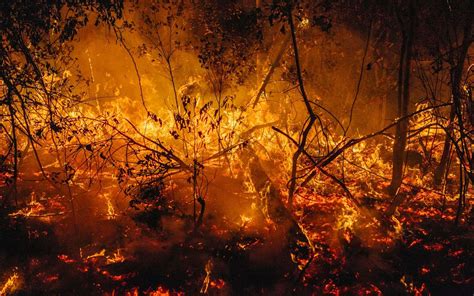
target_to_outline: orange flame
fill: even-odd
[[[0,291],[0,295],[8,295],[12,294],[18,289],[20,285],[19,281],[19,277],[18,273],[14,272],[7,280],[3,286]]]

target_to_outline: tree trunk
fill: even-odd
[[[449,62],[451,67],[450,72],[451,91],[453,104],[452,103],[450,114],[449,124],[447,128],[443,151],[439,166],[436,168],[434,176],[434,184],[437,186],[441,185],[444,176],[446,175],[447,165],[452,146],[451,139],[454,127],[453,126],[456,115],[456,108],[461,108],[461,96],[462,98],[461,88],[462,76],[467,53],[472,42],[472,27],[473,17],[471,14],[465,25],[463,40],[457,57],[453,57],[454,48],[449,48],[450,55]],[[471,10],[473,5],[471,2]],[[457,115],[461,117],[461,114]],[[450,45],[451,47],[455,45]]]
[[[399,118],[408,116],[408,110],[410,90],[410,78],[412,54],[413,37],[414,31],[415,14],[414,1],[412,0],[409,4],[409,17],[406,23],[402,20],[401,12],[397,11],[401,29],[402,27],[402,43],[400,57],[398,84],[398,114]],[[405,149],[407,141],[408,125],[408,119],[404,119],[397,124],[394,144],[393,149],[393,166],[391,183],[388,189],[390,195],[395,196],[402,182],[405,158]]]
[[[10,193],[14,196],[15,205],[18,206],[18,193],[17,189],[18,171],[18,159],[19,157],[18,144],[16,128],[15,115],[15,111],[13,107],[13,96],[8,89],[8,104],[11,123],[11,131],[12,135],[11,136],[12,140],[13,152],[13,173],[12,180],[11,189]]]
[[[449,124],[447,128],[444,143],[442,156],[439,164],[434,173],[434,180],[433,178],[434,185],[438,186],[441,185],[443,178],[445,175],[447,168],[447,167],[449,156],[451,152],[451,148],[452,144],[450,138],[450,134],[452,134],[453,128],[452,124],[454,119],[455,112],[453,107],[451,107],[450,115],[449,120]]]

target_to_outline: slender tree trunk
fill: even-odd
[[[469,48],[472,43],[472,27],[473,17],[471,13],[465,25],[463,40],[458,54],[456,58],[452,57],[450,59],[451,68],[450,73],[451,90],[453,105],[452,103],[450,114],[449,124],[447,128],[443,151],[439,166],[436,168],[434,176],[434,184],[438,186],[442,183],[442,179],[446,174],[447,165],[452,145],[451,138],[454,128],[453,124],[456,117],[456,108],[461,108],[461,101],[462,95],[461,88],[462,76],[465,62]],[[454,52],[454,48],[449,48],[450,52]],[[458,116],[462,116],[462,114],[458,114]],[[471,8],[474,6],[472,3]],[[462,118],[460,118],[461,122]]]
[[[296,189],[297,169],[297,165],[299,158],[303,153],[305,149],[308,136],[317,118],[317,117],[312,108],[305,89],[303,80],[302,75],[302,71],[299,58],[298,45],[296,35],[296,30],[293,21],[292,11],[292,7],[288,7],[288,21],[290,28],[292,44],[293,48],[294,60],[296,67],[298,82],[301,94],[309,116],[307,123],[302,132],[300,136],[300,140],[298,143],[298,149],[294,154],[292,160],[292,168],[289,189],[288,204],[289,208],[292,208],[294,194]]]
[[[434,185],[438,186],[442,184],[442,181],[446,171],[452,144],[449,135],[452,134],[453,128],[452,124],[454,120],[455,110],[452,106],[450,113],[449,122],[448,128],[447,126],[446,134],[443,147],[443,151],[440,163],[436,169],[435,168],[434,177]]]
[[[408,110],[410,91],[410,78],[412,55],[412,50],[414,29],[415,15],[414,1],[411,0],[409,4],[409,18],[406,24],[404,23],[400,11],[398,16],[402,30],[402,44],[400,58],[398,84],[398,114],[399,118],[408,116]],[[394,144],[393,149],[393,166],[391,183],[388,189],[391,195],[395,196],[402,182],[406,150],[405,150],[407,141],[408,125],[409,121],[406,119],[401,121],[397,124]]]
[[[15,115],[15,111],[13,107],[13,97],[10,91],[8,91],[8,104],[10,116],[11,124],[12,141],[13,151],[13,169],[12,192],[15,201],[15,205],[18,206],[18,193],[17,189],[18,171],[18,157],[19,159],[18,142],[16,128]]]
[[[261,96],[265,90],[266,87],[270,81],[271,76],[273,75],[274,71],[279,64],[291,41],[292,36],[289,33],[284,39],[281,44],[275,57],[266,75],[264,80],[261,84],[260,86],[254,102],[253,107],[254,109],[257,105],[259,101]],[[259,78],[262,75],[258,75]]]

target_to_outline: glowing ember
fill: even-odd
[[[225,285],[225,281],[221,279],[217,279],[216,281],[212,280],[210,283],[210,287],[218,289],[222,289]]]
[[[59,260],[63,261],[65,263],[74,263],[77,261],[71,258],[67,255],[63,254],[57,256]]]

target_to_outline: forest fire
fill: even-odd
[[[75,1],[17,0],[0,3],[0,31],[2,35],[0,99],[0,295],[467,295],[474,294],[474,209],[472,205],[474,112],[473,1],[345,1],[276,0],[136,1],[107,0]]]

